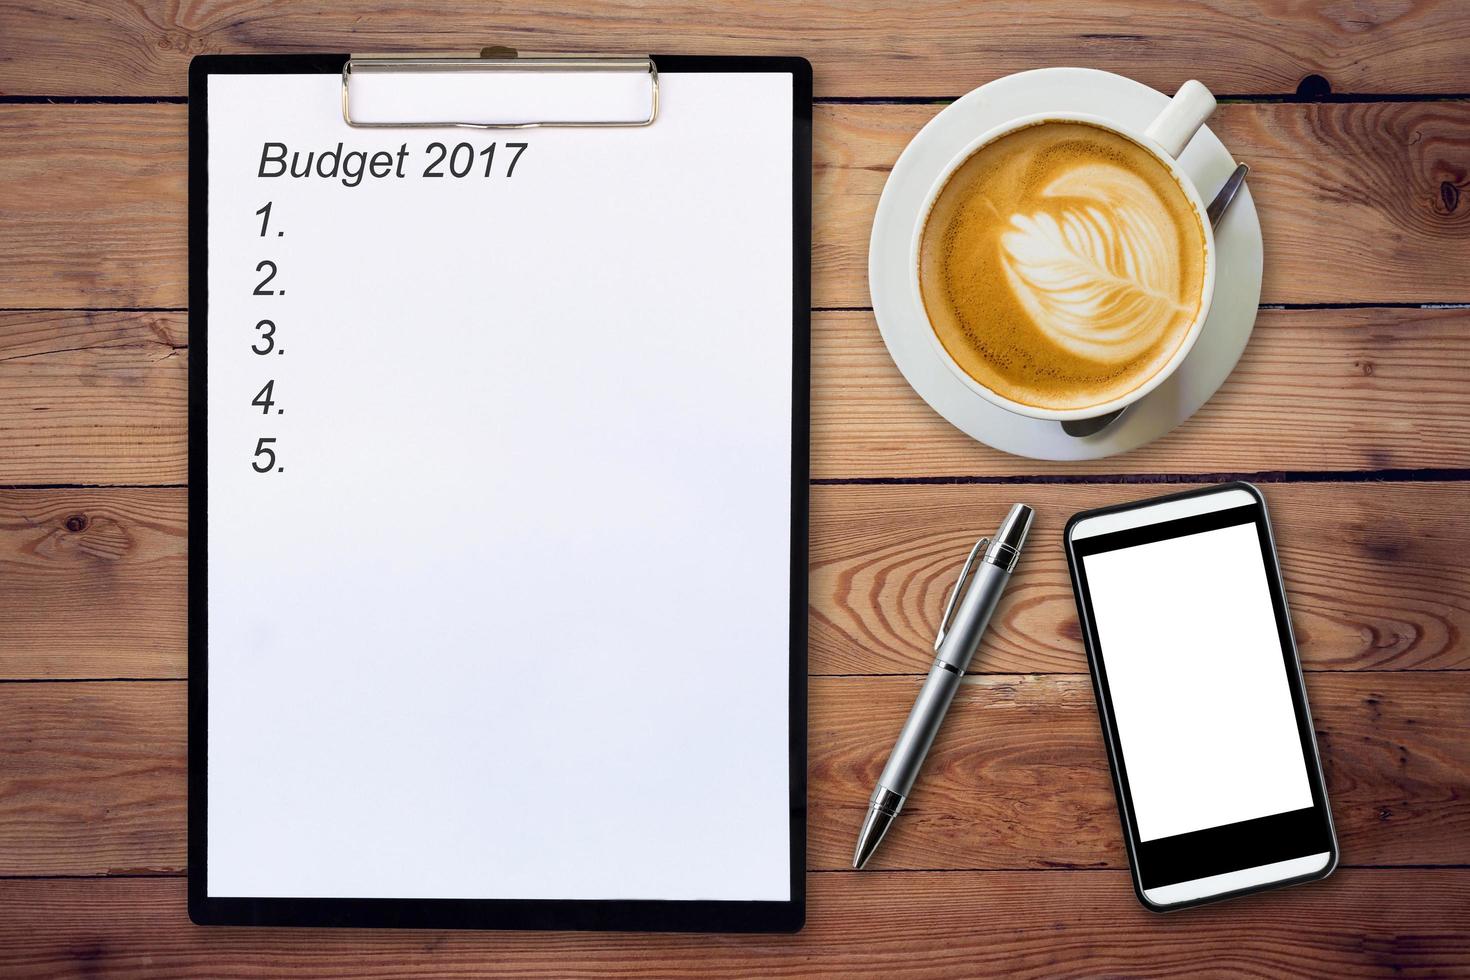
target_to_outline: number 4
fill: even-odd
[[[269,380],[251,402],[252,405],[261,407],[263,414],[268,414],[274,403],[272,398],[274,380]]]

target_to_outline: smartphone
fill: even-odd
[[[1136,893],[1147,909],[1164,911],[1328,876],[1337,864],[1338,850],[1264,496],[1250,483],[1231,484],[1079,513],[1065,526],[1065,545]]]

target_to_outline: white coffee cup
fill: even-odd
[[[940,358],[963,384],[993,404],[1016,414],[1044,420],[1067,421],[1091,418],[1118,411],[1146,396],[1172,375],[1193,348],[1208,316],[1216,279],[1216,246],[1206,206],[1191,178],[1180,167],[1176,159],[1213,111],[1217,101],[1203,84],[1193,80],[1185,82],[1162,112],[1141,132],[1108,119],[1082,113],[1064,112],[1039,113],[1015,119],[980,135],[963,149],[945,167],[929,191],[914,228],[910,252],[911,286],[915,306],[925,310],[919,279],[920,252],[924,229],[933,205],[953,173],[979,149],[1010,133],[1043,122],[1081,122],[1117,133],[1147,150],[1167,168],[1197,213],[1204,234],[1205,264],[1200,307],[1186,334],[1171,358],[1146,382],[1116,399],[1076,409],[1052,410],[1013,401],[979,383],[954,361],[931,326],[929,338]]]

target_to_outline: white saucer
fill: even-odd
[[[1247,185],[1216,228],[1217,280],[1211,311],[1194,349],[1169,379],[1131,407],[1119,421],[1088,438],[1066,436],[1058,423],[1024,417],[995,406],[969,390],[939,357],[930,340],[926,315],[911,291],[910,245],[915,222],[930,189],[949,162],[976,136],[1009,120],[1036,113],[1070,111],[1094,114],[1142,130],[1160,112],[1170,97],[1128,78],[1093,69],[1049,68],[1013,74],[979,87],[943,110],[916,135],[894,165],[877,208],[870,245],[869,280],[875,316],[891,357],[914,390],[938,413],[968,435],[995,448],[1021,456],[1054,460],[1095,459],[1131,450],[1164,435],[1192,415],[1214,394],[1238,361],[1252,332],[1261,290],[1263,246],[1259,220]],[[1237,163],[1218,138],[1205,127],[1194,138],[1178,161],[1209,203]]]

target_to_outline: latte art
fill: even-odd
[[[1091,163],[1077,166],[1048,183],[1040,192],[1041,199],[1057,202],[1055,209],[1011,217],[1011,228],[1000,237],[1008,282],[1040,333],[1075,355],[1110,364],[1136,357],[1156,341],[1182,310],[1177,291],[1179,258],[1171,218],[1151,186],[1136,175],[1110,163]]]
[[[1189,331],[1202,304],[1206,257],[1201,218],[1168,168],[1148,151],[1120,134],[1080,122],[1054,121],[1009,133],[982,147],[956,169],[934,202],[921,236],[918,272],[921,296],[935,334],[957,365],[979,383],[1012,401],[1053,410],[1079,409],[1112,401],[1143,385],[1169,361]]]

